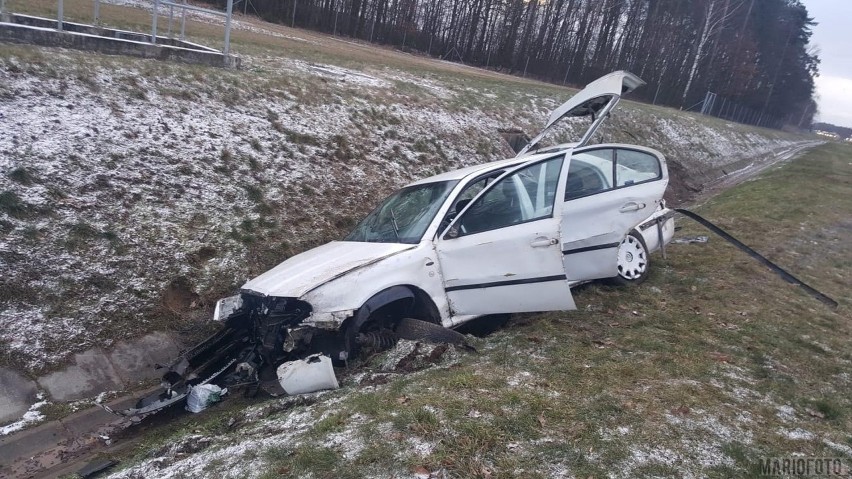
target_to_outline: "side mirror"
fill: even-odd
[[[454,225],[453,227],[448,230],[444,237],[445,240],[457,238],[459,235],[459,230],[458,225]]]

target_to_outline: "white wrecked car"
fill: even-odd
[[[531,141],[515,158],[461,169],[414,182],[388,197],[346,237],[292,257],[242,286],[240,295],[219,301],[214,318],[225,323],[223,331],[195,349],[172,368],[172,385],[188,379],[188,372],[202,367],[218,375],[233,365],[240,381],[263,380],[280,363],[319,353],[344,361],[362,345],[391,345],[404,323],[407,335],[428,323],[451,329],[475,317],[488,314],[576,309],[570,288],[585,281],[609,278],[621,283],[639,283],[649,274],[649,254],[671,240],[674,231],[672,215],[662,200],[669,178],[663,155],[648,147],[618,144],[586,144],[622,96],[645,83],[628,72],[615,72],[593,82],[552,113],[543,132]],[[562,118],[591,116],[591,125],[578,142],[544,149],[535,149],[544,134]]]
[[[381,203],[342,241],[335,241],[293,257],[243,285],[240,296],[222,301],[216,319],[226,319],[238,306],[287,317],[277,342],[292,343],[292,334],[306,328],[323,331],[362,330],[367,323],[409,317],[453,327],[479,315],[505,313],[575,309],[570,287],[584,281],[614,277],[625,283],[637,283],[647,278],[650,253],[672,239],[673,223],[663,201],[669,175],[661,153],[641,146],[612,144],[585,145],[622,96],[645,83],[628,72],[614,72],[594,82],[552,113],[544,130],[515,158],[461,169],[424,179],[402,188]],[[579,142],[540,150],[533,149],[549,128],[564,117],[594,116],[592,125]]]

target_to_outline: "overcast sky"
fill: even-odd
[[[802,0],[811,15],[819,24],[813,29],[814,33],[810,42],[819,49],[821,61],[820,76],[816,78],[817,98],[819,114],[816,120],[852,128],[852,0]]]

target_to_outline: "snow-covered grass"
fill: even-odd
[[[409,106],[401,101],[377,105],[371,100],[374,89],[391,96],[393,82],[331,66],[313,65],[297,60],[256,60],[270,71],[262,75],[159,64],[148,65],[60,52],[28,59],[25,47],[10,47],[2,59],[3,106],[0,169],[0,190],[16,198],[21,212],[5,212],[0,250],[5,271],[3,285],[12,288],[0,315],[9,354],[21,358],[29,370],[60,363],[65,355],[113,336],[143,333],[156,315],[164,288],[172,280],[189,277],[190,295],[201,293],[198,303],[183,305],[184,310],[201,306],[287,256],[335,236],[382,195],[404,182],[477,161],[497,159],[497,155],[479,155],[460,138],[465,133],[493,131],[491,138],[497,143],[496,124],[482,116]],[[79,59],[88,66],[61,70]],[[311,82],[328,82],[317,89]],[[410,147],[419,141],[422,152]]]

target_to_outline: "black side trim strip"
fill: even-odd
[[[618,242],[614,242],[616,243],[603,244],[591,246],[562,251],[563,255],[567,255],[586,252],[591,251],[603,249],[616,248],[621,244]]]
[[[676,209],[674,210],[692,219],[711,231],[715,233],[777,274],[788,283],[800,286],[806,292],[818,300],[832,308],[837,308],[839,303],[812,287],[808,285],[741,242],[722,229],[700,216],[690,211],[683,209]]]
[[[511,280],[487,283],[453,286],[444,289],[448,292],[463,290],[487,288],[493,287],[515,285],[540,283],[563,280],[567,280],[567,276],[564,274],[560,275],[523,279]]]

